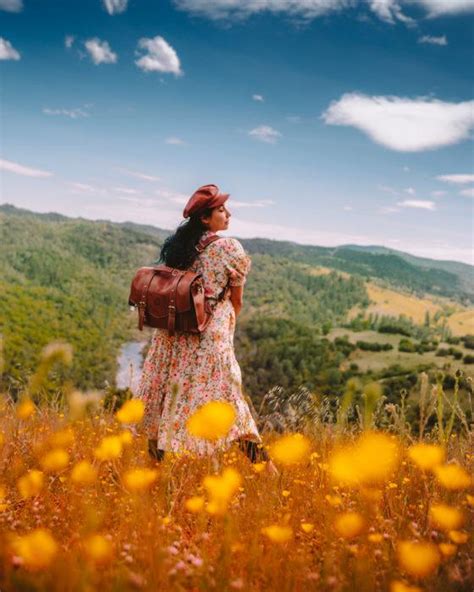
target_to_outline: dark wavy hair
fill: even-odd
[[[212,212],[212,208],[208,208],[200,211],[198,216],[192,216],[187,220],[179,225],[174,234],[166,238],[162,247],[158,261],[168,266],[183,270],[187,269],[193,264],[197,257],[198,253],[195,248],[207,228],[201,220],[202,216],[210,216]]]

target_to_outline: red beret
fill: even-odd
[[[187,218],[205,209],[217,207],[221,205],[229,198],[229,194],[223,194],[219,193],[219,189],[217,185],[209,184],[201,187],[195,191],[188,201],[183,212],[183,217]]]

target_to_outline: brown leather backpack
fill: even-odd
[[[164,264],[150,267],[142,267],[136,273],[131,284],[129,299],[129,305],[138,308],[138,327],[141,331],[144,325],[151,327],[168,329],[170,337],[177,331],[200,333],[205,329],[211,319],[212,313],[217,303],[225,297],[228,287],[227,285],[217,298],[211,298],[206,295],[202,274],[168,267]],[[214,234],[200,240],[195,249],[200,253],[210,244],[221,237]]]

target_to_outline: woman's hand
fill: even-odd
[[[239,284],[243,278],[244,280],[244,275],[231,266],[227,264],[227,269],[229,272],[230,282],[239,282]]]

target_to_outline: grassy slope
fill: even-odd
[[[434,352],[426,352],[422,354],[402,352],[398,352],[398,345],[402,335],[384,334],[369,330],[356,332],[345,328],[338,328],[331,331],[327,336],[330,340],[347,335],[350,342],[354,344],[358,341],[383,344],[388,343],[393,346],[394,350],[379,352],[356,350],[351,354],[348,360],[344,361],[342,369],[352,362],[356,363],[362,372],[370,370],[377,372],[396,364],[408,370],[416,369],[419,365],[428,364],[441,369],[448,363],[452,372],[461,368],[466,375],[474,377],[474,365],[455,360],[451,356],[445,357],[436,356]],[[460,350],[464,355],[469,354],[473,355],[473,350],[469,350],[461,344],[454,346],[455,350]],[[441,341],[438,348],[446,348],[453,347]]]

